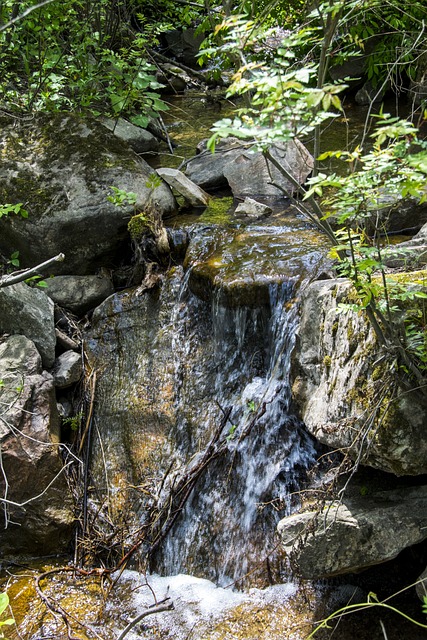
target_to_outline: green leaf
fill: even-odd
[[[129,119],[133,124],[142,128],[146,128],[150,121],[150,117],[142,115],[136,115],[138,116],[133,116]]]
[[[9,604],[9,598],[7,593],[5,592],[1,593],[0,594],[0,615],[5,611]]]

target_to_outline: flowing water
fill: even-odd
[[[99,620],[89,620],[92,629],[113,638],[140,609],[168,596],[174,602],[175,611],[152,616],[133,629],[127,638],[190,638],[194,640],[304,638],[312,616],[308,602],[291,582],[275,531],[280,518],[290,513],[299,503],[298,492],[315,457],[314,446],[292,409],[290,385],[291,353],[295,343],[298,321],[298,301],[307,283],[328,268],[325,239],[293,212],[276,212],[267,222],[246,225],[223,216],[224,226],[200,214],[171,221],[170,237],[189,244],[184,265],[177,264],[163,276],[161,284],[146,292],[138,287],[114,294],[95,311],[85,347],[90,364],[97,373],[93,431],[91,500],[100,514],[108,503],[108,514],[132,533],[144,524],[153,505],[160,509],[178,482],[196,468],[217,433],[222,453],[208,460],[168,532],[157,547],[151,563],[155,574],[125,571],[109,605]],[[188,127],[176,124],[189,146],[207,135],[210,122],[218,116],[215,105],[204,113],[203,132],[193,130],[190,142],[186,139]],[[29,629],[31,614],[23,614]],[[45,634],[54,633],[46,623]]]

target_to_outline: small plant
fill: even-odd
[[[119,207],[127,205],[135,205],[137,200],[137,194],[112,186],[109,187],[113,191],[113,195],[107,197],[108,201]]]
[[[47,282],[43,278],[42,276],[35,275],[25,280],[26,284],[32,287],[43,288],[47,288],[48,286]]]
[[[149,216],[145,213],[141,213],[136,215],[131,218],[128,224],[128,230],[132,240],[138,241],[142,239],[142,237],[148,233],[152,233],[152,222]]]
[[[234,437],[237,429],[237,425],[235,424],[233,424],[231,425],[226,438],[227,441],[231,441]]]
[[[322,629],[331,629],[331,622],[351,613],[360,612],[364,610],[374,608],[385,609],[393,612],[404,618],[418,627],[423,629],[427,629],[427,625],[417,621],[387,602],[390,598],[383,601],[379,600],[375,593],[371,592],[368,595],[366,602],[348,605],[336,611],[319,623],[306,639],[309,640],[314,637],[316,633]],[[424,595],[422,609],[423,613],[427,614],[427,596]]]
[[[23,207],[23,203],[19,203],[15,204],[4,204],[0,205],[0,218],[5,217],[12,213],[20,216],[24,218],[28,218],[28,213]]]
[[[162,179],[158,174],[154,173],[151,173],[145,185],[146,187],[153,190],[161,186],[162,184]]]
[[[247,406],[250,412],[255,412],[256,410],[256,405],[254,400],[251,400],[247,402]]]
[[[63,420],[63,424],[69,426],[71,430],[71,431],[76,432],[79,430],[83,416],[83,412],[80,412],[76,414],[76,415],[64,418]]]
[[[19,256],[20,252],[18,251],[16,251],[11,254],[10,258],[7,262],[7,264],[17,268],[19,268],[20,264]]]
[[[0,617],[4,613],[9,605],[9,599],[8,594],[4,592],[0,594]],[[15,622],[13,618],[8,618],[8,619],[0,621],[0,628],[4,626],[9,626],[13,624]],[[0,631],[0,638],[5,638],[4,634]]]

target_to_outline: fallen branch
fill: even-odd
[[[171,602],[167,604],[161,604],[153,606],[149,608],[145,611],[132,620],[125,628],[120,635],[117,640],[123,640],[125,637],[134,626],[140,622],[143,618],[156,613],[173,610],[175,605]],[[169,598],[165,599],[168,600]]]
[[[227,450],[227,438],[220,439],[221,434],[227,423],[231,414],[232,408],[230,407],[224,413],[223,419],[215,431],[204,452],[199,462],[193,467],[185,471],[178,481],[176,486],[171,487],[168,498],[158,515],[156,522],[157,534],[153,535],[154,540],[151,545],[146,556],[151,559],[163,540],[164,540],[170,531],[179,515],[182,511],[198,480],[209,463]]]
[[[54,257],[40,264],[35,267],[27,269],[4,276],[0,280],[0,288],[2,288],[16,284],[25,280],[35,275],[39,275],[39,272],[57,262],[61,262],[65,259],[65,255],[62,252]]]

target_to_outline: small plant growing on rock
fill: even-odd
[[[131,218],[128,224],[128,230],[132,240],[138,241],[141,240],[143,236],[149,233],[152,233],[152,222],[149,216],[145,213],[139,213]]]

